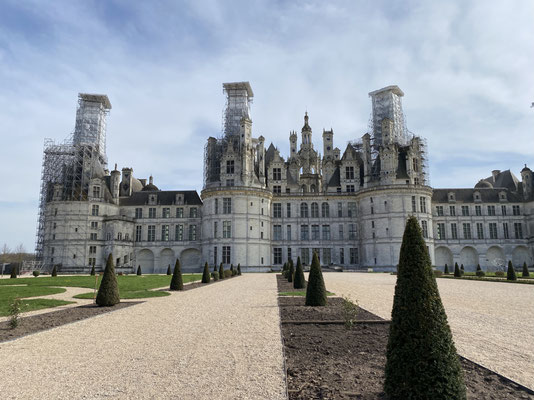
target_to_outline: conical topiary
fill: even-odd
[[[167,274],[168,276],[172,275],[172,272],[170,264],[168,265]]]
[[[142,270],[140,265],[139,264],[137,271],[137,275],[140,276],[142,275]]]
[[[448,266],[446,263],[444,269],[444,274],[448,274],[450,273],[448,267]]]
[[[477,264],[476,272],[477,271],[481,271],[482,270],[480,264]]]
[[[461,271],[458,265],[458,263],[455,263],[454,276],[455,277],[461,277]]]
[[[461,400],[466,399],[466,391],[462,369],[454,344],[446,315],[431,266],[431,262],[422,233],[416,218],[412,216],[407,221],[400,252],[398,271],[387,350],[384,390],[391,400],[418,399],[446,400],[451,399]]]
[[[528,267],[526,262],[524,262],[523,267],[522,273],[522,277],[530,277],[530,275]]]
[[[237,270],[237,275],[240,276],[242,275],[240,264],[241,263],[238,263]]]
[[[179,259],[176,259],[175,267],[174,270],[173,275],[171,279],[170,288],[171,291],[178,291],[183,290],[183,279],[182,275],[180,262]]]
[[[219,279],[222,280],[224,279],[224,271],[223,264],[221,261],[219,268]]]
[[[96,274],[95,266],[93,265],[91,269],[90,274],[91,276],[95,276]]]
[[[287,279],[288,265],[288,264],[289,263],[285,262],[282,269],[282,276]]]
[[[297,264],[294,276],[293,285],[294,289],[301,289],[306,287],[306,283],[303,269],[300,258],[299,256],[297,259]]]
[[[216,263],[214,266],[213,272],[218,272]]]
[[[111,253],[108,257],[103,277],[102,278],[96,299],[96,303],[100,306],[113,306],[119,303],[120,299],[118,285],[113,262],[113,257]]]
[[[234,268],[232,263],[231,265],[231,269],[230,267],[231,275],[231,276],[235,276],[237,273]]]
[[[460,272],[462,276],[463,276],[465,272],[464,266],[462,263],[460,267]]]
[[[51,275],[53,277],[57,277],[57,265],[54,265],[53,268]]]
[[[517,279],[516,273],[511,260],[510,259],[508,263],[507,276],[507,280],[512,281],[516,281]]]
[[[10,277],[12,279],[18,278],[17,277],[17,271],[18,273],[17,269],[18,269],[16,265],[14,264],[12,264],[11,272]]]
[[[306,293],[306,299],[305,306],[325,306],[327,302],[327,297],[326,290],[322,273],[319,260],[317,255],[314,251],[313,255],[308,281]]]
[[[290,260],[289,265],[289,269],[287,273],[287,278],[288,282],[293,282],[294,274],[294,268],[292,260]]]
[[[201,283],[207,284],[205,283],[210,283],[210,275],[208,263],[206,262],[204,266],[204,268]]]

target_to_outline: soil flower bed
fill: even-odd
[[[287,372],[287,380],[289,399],[387,399],[383,391],[386,350],[389,332],[389,321],[382,320],[377,316],[360,308],[358,312],[357,322],[348,330],[343,323],[343,298],[329,298],[327,307],[304,307],[304,298],[292,297],[279,297],[279,304]],[[464,370],[468,399],[534,399],[534,392],[502,376],[466,359],[460,358]],[[283,292],[291,290],[286,280],[278,275],[278,291]]]

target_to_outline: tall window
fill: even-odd
[[[100,186],[93,186],[93,197],[98,198],[100,198]]]
[[[190,213],[189,217],[192,218],[197,218],[198,216],[198,211],[197,207],[191,207],[190,209]]]
[[[437,229],[438,239],[441,240],[442,240],[446,239],[445,226],[445,224],[443,223],[438,223],[437,225]]]
[[[476,224],[477,234],[477,238],[480,239],[484,239],[484,234],[483,225],[482,223],[478,223]]]
[[[329,248],[323,248],[322,251],[322,259],[323,265],[330,265],[331,263],[331,249]]]
[[[356,203],[354,202],[348,202],[347,207],[348,205],[348,217],[352,217],[352,218],[356,217]]]
[[[458,238],[457,229],[457,225],[456,223],[452,223],[451,226],[451,237],[452,239],[456,239]]]
[[[349,240],[355,240],[356,238],[356,224],[352,223],[350,224],[348,224],[348,230]]]
[[[292,240],[291,227],[291,225],[287,225],[286,229],[287,239],[288,241]]]
[[[178,241],[183,241],[184,239],[184,225],[182,224],[177,224],[175,228],[175,240]]]
[[[331,238],[330,229],[330,225],[323,225],[322,228],[322,239],[325,240],[330,240]]]
[[[354,167],[352,166],[347,166],[345,169],[345,179],[349,180],[354,179]]]
[[[463,223],[463,238],[466,239],[471,239],[472,237],[471,232],[471,228],[470,223]]]
[[[286,212],[287,218],[291,218],[291,205],[292,204],[288,203],[286,205]]]
[[[176,218],[183,218],[184,216],[184,211],[183,207],[179,207],[177,208],[176,209]]]
[[[426,203],[426,198],[424,197],[420,197],[420,211],[421,213],[425,213],[427,212]]]
[[[136,208],[135,211],[135,218],[137,219],[141,219],[143,215],[143,209],[141,208]]]
[[[339,240],[343,240],[344,238],[344,229],[342,224],[339,224],[338,234],[339,236]]]
[[[449,206],[449,212],[450,216],[456,216],[456,211],[455,206]]]
[[[309,248],[301,248],[301,260],[304,265],[309,264],[310,261],[309,256]]]
[[[308,207],[307,203],[301,203],[300,208],[300,217],[303,218],[308,218],[309,216],[308,211]]]
[[[514,216],[519,215],[520,215],[520,206],[518,205],[514,205],[512,206],[513,208],[513,214]]]
[[[461,206],[462,216],[469,216],[469,206],[467,206],[463,205],[465,206]]]
[[[329,218],[330,214],[329,211],[329,204],[325,202],[323,202],[321,206],[321,211],[323,219],[324,218]]]
[[[213,228],[213,237],[216,238],[217,238],[218,234],[218,222],[216,221],[214,221]]]
[[[491,239],[497,239],[497,224],[495,223],[489,223],[490,240]]]
[[[488,208],[488,215],[491,216],[495,216],[496,214],[495,210],[495,206],[494,205],[490,205],[486,208]]]
[[[277,264],[282,264],[282,248],[275,248],[273,249],[274,257],[274,264],[279,265]]]
[[[219,212],[219,203],[217,198],[215,199],[214,200],[214,210],[215,212],[213,213],[218,214]]]
[[[232,199],[230,198],[223,198],[223,214],[231,214],[232,212]]]
[[[281,218],[282,216],[282,208],[281,203],[273,203],[273,218]]]
[[[222,249],[222,260],[223,264],[230,264],[231,262],[231,247],[229,246],[223,246]]]
[[[98,216],[99,214],[99,205],[92,205],[92,216]]]
[[[481,216],[482,214],[481,210],[481,206],[480,205],[476,205],[475,208],[475,215],[477,216]],[[488,212],[489,210],[489,205],[488,207]]]
[[[444,215],[443,210],[443,206],[436,206],[437,216],[442,216]]]
[[[427,221],[421,221],[421,223],[422,233],[424,238],[428,238],[428,226]]]
[[[273,240],[278,241],[282,240],[282,226],[280,225],[273,225]]]
[[[164,241],[169,241],[169,225],[162,225],[161,228],[162,228],[161,235],[161,240]]]
[[[162,218],[169,218],[170,216],[170,208],[163,208],[162,211]]]
[[[339,202],[337,204],[337,215],[340,219],[343,215],[342,210],[342,204],[343,203]]]
[[[281,194],[282,192],[282,187],[279,185],[273,185],[273,193],[277,194]]]
[[[356,248],[350,248],[350,264],[358,264],[359,260],[358,253],[358,249]]]
[[[232,236],[231,225],[231,221],[223,221],[223,238],[231,238]]]
[[[190,241],[194,241],[197,240],[197,225],[192,224],[190,225],[189,226],[189,239]]]
[[[291,260],[292,258],[292,250],[293,249],[289,248],[287,250],[287,256],[288,260]]]
[[[520,223],[514,223],[514,227],[515,237],[517,239],[523,239],[522,224]]]
[[[155,225],[149,225],[148,227],[148,231],[147,240],[150,241],[155,241]]]
[[[344,254],[344,249],[342,248],[340,248],[339,253],[339,263],[343,265],[344,263],[345,265]]]
[[[156,218],[156,208],[149,208],[149,218]]]
[[[312,240],[319,240],[320,235],[319,234],[319,225],[312,225]]]
[[[416,203],[416,196],[412,196],[411,201],[412,208],[412,212],[417,212]]]
[[[314,218],[318,218],[319,216],[319,212],[318,203],[314,202],[312,203],[311,204],[311,217]]]
[[[214,246],[213,256],[214,264],[217,265],[218,261],[218,250],[217,246]]]
[[[508,223],[503,223],[503,235],[505,239],[509,239],[509,234]]]
[[[138,242],[142,241],[142,227],[141,225],[137,225],[136,228],[135,241]]]
[[[301,225],[301,240],[309,240],[309,226],[307,225]]]
[[[507,209],[506,205],[501,205],[501,214],[504,216],[508,215],[507,214]]]
[[[281,168],[273,168],[273,180],[276,181],[280,181],[282,179],[281,174]]]
[[[226,163],[226,173],[229,174],[234,174],[234,170],[235,170],[234,166],[235,166],[234,160],[227,160]]]

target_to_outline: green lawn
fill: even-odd
[[[47,299],[26,299],[24,298],[47,295],[56,294],[65,292],[65,289],[60,288],[42,287],[14,286],[5,286],[0,289],[0,316],[5,316],[9,315],[9,307],[13,302],[17,298],[21,299],[21,312],[25,312],[35,310],[63,305],[73,303],[67,301]]]
[[[303,291],[298,291],[280,292],[277,294],[280,296],[306,296],[306,292],[305,290]],[[334,296],[335,294],[336,293],[328,292],[327,290],[327,296]]]

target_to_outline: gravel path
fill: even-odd
[[[35,398],[78,399],[124,398],[133,399],[285,399],[285,387],[275,274],[246,274],[241,277],[185,292],[177,292],[168,297],[151,298],[145,303],[26,337],[0,345],[0,370],[9,371],[9,380],[0,381],[2,399],[31,399]]]
[[[534,389],[534,298],[534,288],[530,285],[446,279],[438,279],[438,285],[458,351],[462,355],[488,368],[512,379],[530,388]],[[376,273],[324,273],[327,289],[339,295],[345,295],[358,302],[361,307],[384,318],[390,319],[396,280],[396,276]]]

